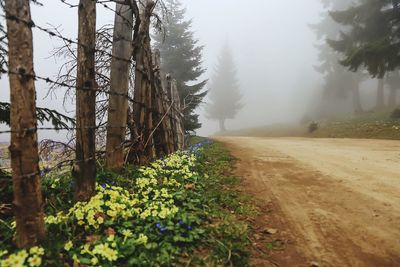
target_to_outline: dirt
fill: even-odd
[[[236,173],[245,178],[244,190],[252,195],[263,213],[253,223],[256,232],[252,241],[257,252],[253,259],[253,264],[259,266],[314,266],[400,267],[400,141],[341,139],[273,138],[232,137],[219,137],[238,159]],[[273,230],[271,235],[267,229]]]

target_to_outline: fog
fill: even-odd
[[[243,99],[244,107],[238,114],[237,119],[227,121],[227,129],[237,129],[265,125],[273,123],[293,122],[298,120],[303,115],[320,80],[320,76],[314,69],[317,59],[317,52],[314,46],[317,42],[314,33],[309,29],[309,24],[318,22],[322,7],[319,0],[278,1],[252,0],[248,1],[240,0],[221,0],[217,1],[207,0],[185,0],[188,18],[193,18],[193,24],[195,32],[201,43],[205,45],[204,53],[205,57],[204,66],[208,68],[208,74],[212,73],[220,48],[228,40],[233,51],[235,61]],[[210,134],[218,130],[218,124],[202,116],[203,127],[199,132],[203,134]]]
[[[181,0],[187,10],[186,15],[187,19],[192,19],[192,28],[200,45],[204,45],[203,66],[208,69],[203,78],[207,79],[211,76],[217,62],[218,54],[224,43],[229,43],[233,53],[244,106],[235,119],[227,121],[226,125],[229,130],[260,126],[276,123],[297,123],[304,115],[321,92],[322,82],[321,74],[315,71],[314,67],[317,63],[318,52],[315,46],[319,42],[308,25],[318,23],[323,8],[319,0],[274,1],[268,0]],[[42,26],[56,26],[64,35],[75,39],[77,35],[77,10],[68,8],[58,0],[41,0],[45,7],[32,6],[33,21]],[[34,30],[34,47],[35,69],[37,75],[55,77],[62,60],[51,57],[51,51],[60,44],[59,40],[51,38],[42,32]],[[55,96],[45,98],[48,86],[40,81],[36,83],[38,95],[37,105],[62,111],[70,116],[74,115],[74,106],[70,104],[63,106],[61,91]],[[206,119],[204,105],[199,110],[203,126],[197,134],[210,135],[218,131],[217,123]],[[99,5],[97,19],[98,27],[113,23],[113,13]],[[8,101],[9,94],[7,77],[3,75],[0,82],[2,88],[0,97],[2,101]],[[40,132],[40,139],[50,136],[55,139],[57,134]],[[0,141],[8,140],[2,135]]]

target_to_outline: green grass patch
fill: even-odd
[[[239,178],[230,175],[234,159],[221,144],[203,139],[197,139],[203,144],[191,146],[189,152],[180,152],[141,168],[129,167],[121,174],[111,172],[99,165],[97,193],[88,203],[73,203],[72,196],[74,185],[69,171],[65,170],[46,175],[42,180],[42,188],[45,200],[47,239],[32,250],[18,250],[13,243],[15,226],[11,217],[0,218],[0,266],[9,266],[247,266],[249,261],[249,227],[245,221],[246,217],[256,213],[248,198],[239,193],[237,189],[241,182]]]
[[[398,111],[395,112],[391,112],[369,113],[363,114],[356,117],[352,117],[340,119],[317,121],[313,124],[312,122],[301,126],[297,125],[291,125],[279,124],[255,128],[229,132],[224,135],[241,136],[268,137],[304,137],[327,138],[350,138],[373,139],[383,139],[400,140],[400,119],[396,116]]]

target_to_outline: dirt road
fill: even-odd
[[[274,206],[274,212],[281,218],[280,225],[275,225],[280,231],[289,232],[290,246],[297,251],[297,255],[304,255],[304,258],[283,254],[275,259],[281,267],[308,266],[314,260],[319,266],[350,267],[400,267],[400,141],[336,139],[272,138],[222,137],[218,139],[224,142],[238,159],[237,168],[238,174],[244,177],[249,191],[259,199]]]

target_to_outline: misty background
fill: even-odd
[[[319,42],[308,25],[318,23],[321,14],[324,10],[319,0],[277,1],[253,0],[181,0],[187,10],[186,19],[192,19],[192,28],[200,45],[204,45],[203,56],[203,66],[208,69],[203,78],[211,78],[221,47],[228,42],[232,50],[242,94],[244,107],[234,120],[228,120],[226,125],[229,130],[261,126],[276,123],[298,123],[322,90],[322,77],[314,68],[317,63],[318,50],[315,46]],[[75,40],[77,36],[77,10],[69,8],[59,1],[51,0],[41,0],[45,7],[32,5],[32,18],[38,25],[51,27],[56,26],[63,35]],[[34,29],[34,48],[35,70],[37,75],[54,78],[63,60],[51,57],[51,51],[61,44],[59,40]],[[37,93],[37,106],[54,109],[74,117],[74,104],[63,102],[64,91],[60,89],[57,95],[46,96],[49,87],[46,83],[38,81],[36,85]],[[211,135],[218,130],[218,123],[206,119],[204,105],[199,111],[203,127],[197,132],[201,135]],[[97,25],[112,24],[114,20],[113,12],[98,5]],[[7,75],[3,75],[0,80],[2,101],[9,101],[9,91]],[[47,138],[60,139],[62,135],[40,131],[39,139]],[[0,141],[10,140],[8,136],[2,135]]]

